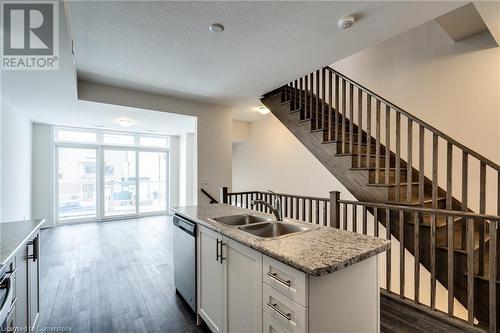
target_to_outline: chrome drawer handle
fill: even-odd
[[[291,286],[291,280],[284,280],[283,278],[279,277],[277,273],[267,272],[267,275],[277,281],[289,287]]]
[[[273,310],[283,317],[288,321],[292,320],[291,319],[291,314],[289,313],[287,314],[282,311],[278,308],[276,303],[274,303],[268,302],[267,305]]]

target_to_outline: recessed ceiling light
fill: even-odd
[[[214,33],[220,33],[224,31],[224,26],[222,24],[218,23],[214,23],[209,26],[209,30]]]
[[[338,25],[340,29],[347,29],[354,25],[354,21],[355,23],[355,18],[352,16],[345,16],[347,17],[343,17],[340,21],[339,19]]]
[[[257,111],[262,114],[264,115],[269,113],[270,111],[267,107],[263,106],[259,106],[261,107],[258,107]]]
[[[102,125],[93,125],[97,128],[106,128],[106,126]]]
[[[135,124],[135,121],[131,119],[125,118],[119,118],[121,119],[117,119],[116,121],[120,126],[128,128],[129,127]]]

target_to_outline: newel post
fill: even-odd
[[[330,191],[330,225],[331,227],[340,228],[340,206],[339,202],[340,198],[340,192],[338,191]]]
[[[219,188],[220,194],[220,202],[226,204],[227,204],[228,200],[227,201],[228,193],[228,187],[221,187]]]

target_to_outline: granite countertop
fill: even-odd
[[[15,222],[0,223],[0,267],[3,263],[5,265],[21,246],[23,246],[26,242],[41,226],[46,221],[43,219],[34,219],[36,220],[31,220]]]
[[[239,242],[275,259],[310,275],[318,276],[334,272],[388,250],[390,246],[390,241],[334,228],[309,224],[285,218],[285,222],[315,227],[313,230],[276,239],[262,239],[241,231],[235,226],[229,226],[210,219],[210,218],[246,213],[275,218],[272,215],[224,204],[213,204],[207,205],[179,207],[173,208],[174,212],[191,220]]]

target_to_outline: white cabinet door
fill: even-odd
[[[198,299],[198,313],[214,333],[219,332],[223,332],[223,301],[222,297],[223,293],[223,266],[218,258],[219,250],[219,242],[223,240],[221,235],[209,229],[199,226],[198,231]]]
[[[28,264],[28,304],[29,322],[29,326],[33,332],[36,330],[35,326],[38,319],[39,313],[39,294],[40,272],[40,264],[39,260],[40,248],[40,234],[36,233],[34,237],[31,241],[28,247],[29,254],[30,258],[27,258]]]
[[[249,333],[260,332],[262,329],[262,254],[233,240],[224,237],[223,242],[223,265],[223,314],[224,332],[229,333],[237,332],[240,333]]]

